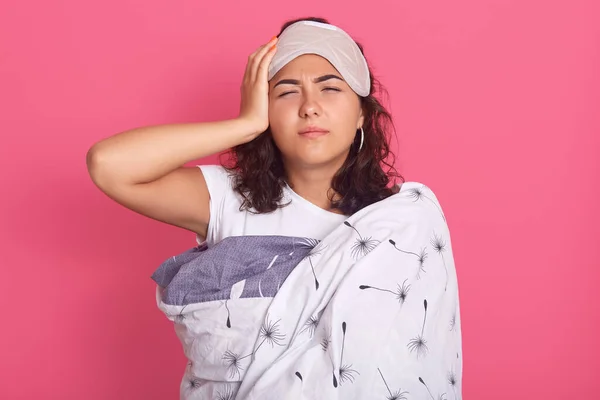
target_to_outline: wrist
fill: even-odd
[[[266,130],[265,128],[255,121],[247,117],[239,117],[234,120],[236,127],[235,131],[240,132],[242,136],[241,138],[243,142],[241,143],[246,143],[252,141]]]

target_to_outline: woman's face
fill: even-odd
[[[270,127],[275,143],[280,150],[287,165],[291,164],[300,167],[314,167],[324,165],[333,165],[338,168],[342,165],[354,140],[357,131],[363,124],[364,119],[359,97],[348,85],[336,69],[322,56],[307,54],[295,58],[279,71],[270,81],[269,106],[269,115]]]

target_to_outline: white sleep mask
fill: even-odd
[[[276,52],[269,66],[268,75],[268,80],[272,79],[275,74],[288,63],[297,57],[304,54],[315,54],[325,58],[336,68],[353,91],[364,98],[370,94],[370,79],[368,65],[357,44],[345,31],[333,25],[310,21],[299,21],[287,27],[281,34],[278,39]]]

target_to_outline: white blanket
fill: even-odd
[[[181,383],[181,399],[231,400],[236,399],[327,399],[436,400],[461,398],[462,368],[461,330],[457,280],[449,231],[439,202],[430,188],[415,182],[405,182],[398,194],[360,210],[320,242],[310,238],[270,236],[229,237],[211,248],[198,247],[164,262],[152,276],[157,281],[157,305],[175,324],[176,331],[189,361]]]

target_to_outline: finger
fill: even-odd
[[[278,36],[274,36],[267,42],[258,47],[252,54],[252,56],[256,56],[258,54],[264,49],[269,47],[274,43],[275,43],[278,38],[276,37]]]
[[[274,46],[269,49],[260,62],[257,72],[257,79],[264,82],[268,81],[268,72],[269,66],[276,52],[276,46]]]
[[[257,72],[260,65],[265,55],[273,49],[277,42],[277,37],[272,38],[267,44],[260,49],[254,57],[250,67],[250,78],[252,82],[255,82],[257,78]]]
[[[260,46],[251,54],[248,57],[244,74],[244,82],[254,81],[254,76],[252,72],[252,69],[254,61],[257,55],[258,54],[264,49],[269,46],[271,42],[273,42],[276,37],[274,37],[268,42]]]
[[[250,55],[249,55],[247,60],[243,78],[243,83],[245,84],[249,82],[250,80],[251,65],[252,65],[254,53]]]

